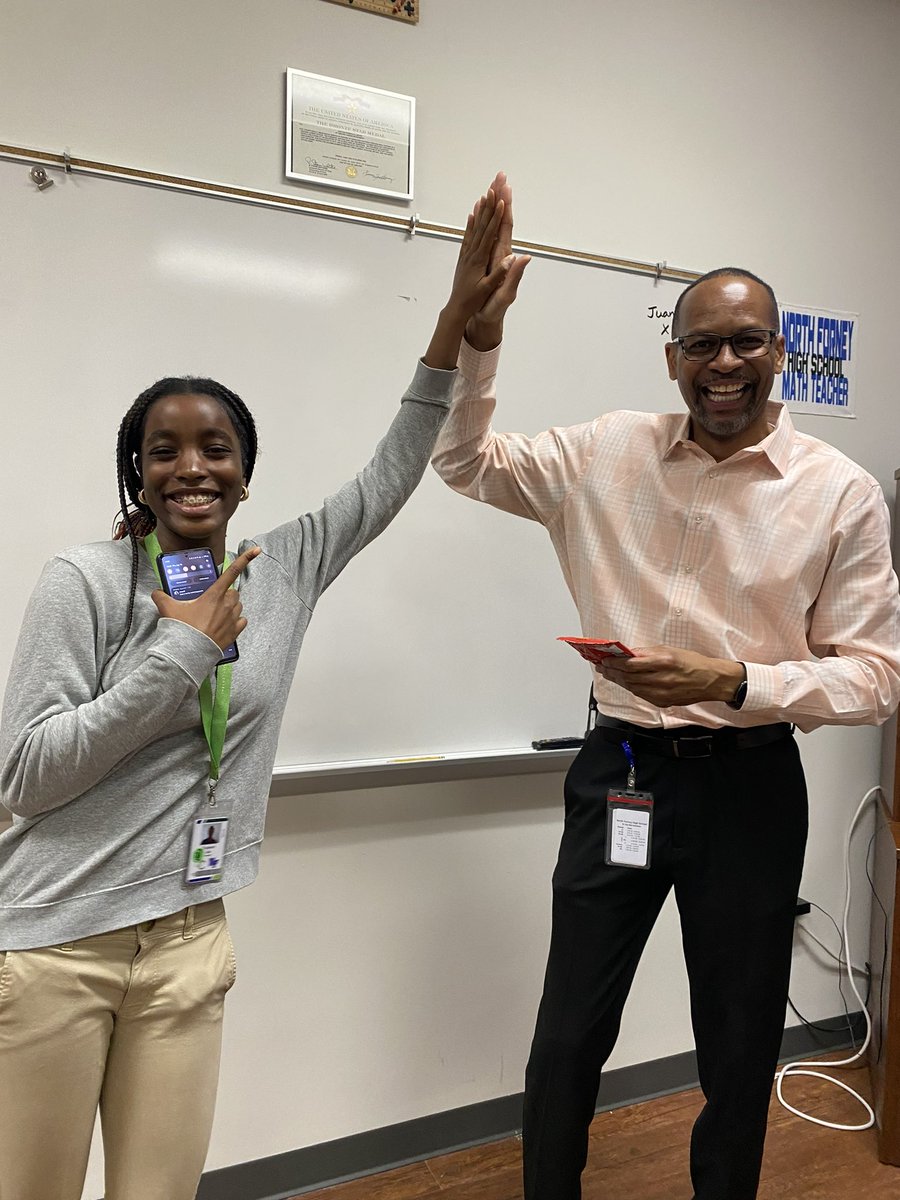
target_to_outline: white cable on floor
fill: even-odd
[[[855,1063],[863,1056],[871,1040],[872,1026],[867,1007],[855,984],[849,938],[848,923],[850,904],[850,848],[853,831],[867,803],[882,790],[876,786],[865,793],[848,828],[844,852],[845,886],[846,890],[842,926],[846,970],[848,981],[865,1019],[866,1035],[860,1048],[849,1058],[831,1061],[799,1061],[787,1064],[778,1071],[775,1078],[777,1099],[788,1111],[807,1121],[835,1130],[854,1131],[869,1129],[875,1122],[874,1111],[866,1099],[847,1084],[817,1069],[807,1068],[836,1067],[843,1068]],[[801,1075],[825,1079],[848,1092],[858,1100],[869,1115],[864,1124],[842,1124],[830,1122],[801,1111],[788,1103],[782,1095],[783,1079],[791,1075]]]

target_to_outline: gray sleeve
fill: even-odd
[[[351,558],[386,528],[418,484],[428,463],[436,439],[448,411],[456,371],[434,370],[419,363],[399,410],[368,464],[357,476],[324,501],[322,508],[276,529],[259,540],[264,552],[277,559],[296,581],[296,591],[302,601],[311,611],[319,595],[332,583]]]
[[[82,573],[72,563],[56,558],[47,567],[28,605],[11,667],[0,723],[0,799],[11,812],[27,819],[61,806],[88,790],[125,759],[154,739],[188,694],[196,691],[222,654],[212,640],[183,622],[161,618],[155,639],[141,665],[105,692],[100,693],[100,673],[107,650],[102,611]]]

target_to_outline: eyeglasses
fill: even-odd
[[[765,355],[778,331],[769,329],[750,329],[728,336],[703,333],[691,334],[672,339],[680,345],[685,358],[691,361],[708,362],[717,357],[724,342],[728,343],[736,356],[743,359],[749,359]]]

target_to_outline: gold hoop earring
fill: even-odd
[[[246,485],[242,485],[240,496],[240,501],[242,502],[248,500],[250,495],[249,489]]]
[[[138,502],[142,505],[146,507],[146,498],[145,493],[142,488],[137,495]]]

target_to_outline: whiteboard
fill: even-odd
[[[1,162],[0,199],[4,230],[0,258],[4,470],[1,474],[4,575],[0,680],[4,682],[25,603],[43,563],[59,548],[108,537],[116,507],[114,439],[120,418],[138,392],[163,375],[193,374],[214,376],[245,398],[258,423],[261,449],[249,503],[241,505],[229,528],[230,546],[314,507],[362,467],[390,420],[449,291],[457,244],[108,179],[56,174],[55,186],[38,193],[22,164]],[[582,732],[590,679],[587,666],[555,637],[581,631],[545,530],[456,495],[430,471],[388,531],[361,554],[322,598],[309,628],[283,725],[277,761],[280,766],[526,747],[534,739]],[[497,426],[533,434],[550,425],[577,423],[614,408],[678,409],[682,401],[666,374],[660,321],[647,316],[651,305],[670,310],[681,285],[563,262],[534,260],[508,319]]]

